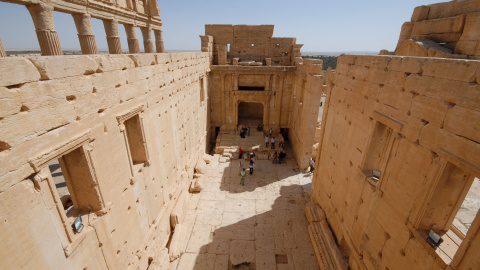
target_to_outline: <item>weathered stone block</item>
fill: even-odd
[[[449,109],[444,120],[444,129],[449,132],[456,135],[461,136],[476,142],[480,144],[480,112],[475,110],[471,110],[460,106],[454,106],[453,108]]]
[[[106,72],[116,70],[120,70],[129,69],[135,67],[135,63],[132,59],[132,58],[126,55],[117,55],[112,54],[108,55],[97,55],[91,56],[98,64],[98,70],[102,72]]]
[[[42,79],[53,79],[74,76],[92,74],[96,72],[98,68],[98,64],[95,59],[88,56],[43,56],[41,57],[27,57],[36,67],[40,73]]]
[[[460,16],[444,18],[428,20],[415,23],[413,29],[412,34],[413,36],[418,35],[424,35],[446,33],[461,33],[463,29],[465,21],[465,15],[458,15]]]
[[[6,58],[5,56],[0,59],[0,86],[6,86],[19,84],[29,82],[36,81],[40,79],[40,74],[36,67],[28,59],[17,57]]]
[[[430,8],[429,6],[419,6],[415,8],[411,18],[411,22],[417,22],[425,20],[427,21]]]
[[[20,112],[21,107],[22,105],[19,93],[15,90],[12,90],[4,87],[0,87],[0,118],[3,118],[10,115]]]
[[[423,75],[442,78],[462,81],[467,82],[475,82],[476,76],[476,71],[480,66],[479,61],[471,61],[448,59],[431,59],[423,65]]]
[[[149,53],[145,53],[147,54],[134,54],[128,55],[134,62],[136,67],[149,66],[158,64],[156,59],[155,54]]]
[[[410,109],[410,116],[422,120],[426,121],[425,123],[431,124],[437,127],[441,127],[446,114],[449,107],[443,101],[420,95],[413,98],[412,105]]]

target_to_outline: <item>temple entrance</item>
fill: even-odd
[[[256,127],[260,124],[263,125],[263,123],[264,107],[262,103],[240,102],[238,106],[238,120],[237,124],[247,125],[248,126],[252,127]]]

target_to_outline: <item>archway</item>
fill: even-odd
[[[238,105],[238,124],[241,124],[249,126],[254,127],[258,126],[259,124],[263,125],[264,109],[264,107],[262,103],[245,102],[240,102]]]

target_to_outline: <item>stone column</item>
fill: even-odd
[[[121,45],[118,29],[118,22],[115,18],[111,20],[103,20],[104,26],[106,33],[107,41],[110,55],[111,54],[122,54],[122,50]]]
[[[154,53],[153,43],[151,34],[152,30],[150,27],[142,27],[141,30],[143,38],[145,53]]]
[[[37,36],[41,50],[42,55],[62,55],[61,44],[60,46],[59,38],[54,26],[53,13],[53,6],[40,2],[40,4],[30,5],[26,6],[29,11],[36,29]]]
[[[163,53],[165,52],[163,38],[163,31],[161,30],[154,30],[155,39],[156,47],[156,52],[159,53]]]
[[[0,57],[6,57],[6,53],[3,46],[1,39],[0,40]]]
[[[140,53],[140,50],[138,38],[135,26],[130,24],[124,24],[125,29],[127,37],[129,50],[129,53],[133,54],[137,54]]]
[[[88,14],[72,14],[78,33],[82,54],[98,54],[98,51],[91,23],[91,16]]]

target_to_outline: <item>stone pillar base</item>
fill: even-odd
[[[134,54],[140,53],[140,50],[139,43],[138,39],[128,39],[128,41],[129,53]]]
[[[111,54],[122,54],[121,44],[120,39],[118,36],[107,36],[107,41],[110,55]]]
[[[82,53],[83,54],[98,54],[98,52],[95,40],[95,36],[93,35],[82,35],[78,34]]]
[[[36,30],[36,32],[39,42],[41,50],[43,56],[56,55],[63,55],[57,32],[52,30]]]

